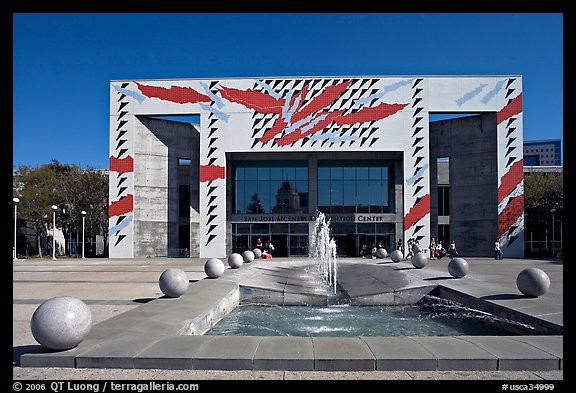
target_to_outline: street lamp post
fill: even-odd
[[[84,247],[85,249],[85,234],[84,236],[85,230],[85,221],[86,211],[83,211],[81,212],[82,216],[82,258],[85,258]]]
[[[554,214],[556,211],[555,207],[549,210],[552,214],[552,255],[554,256],[555,247],[554,246],[555,241],[554,230],[555,223],[554,218]]]
[[[19,198],[15,197],[13,198],[14,206],[14,241],[13,256],[13,260],[18,260],[17,255],[17,205],[20,201]]]
[[[55,255],[55,232],[56,214],[56,210],[58,209],[56,205],[52,205],[51,207],[53,211],[53,217],[52,236],[52,260],[57,260],[56,256]]]

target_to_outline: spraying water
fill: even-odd
[[[324,282],[337,293],[337,269],[336,244],[333,238],[330,238],[330,220],[326,221],[324,213],[317,211],[314,227],[309,244],[309,257],[314,260],[322,277]]]

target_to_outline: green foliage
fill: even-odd
[[[63,164],[55,160],[48,164],[44,164],[36,168],[21,166],[15,171],[13,179],[13,195],[20,198],[18,209],[19,218],[27,219],[28,227],[32,228],[39,242],[40,237],[52,224],[52,205],[59,206],[56,215],[56,226],[62,230],[66,240],[72,231],[82,231],[82,211],[86,211],[85,222],[85,236],[92,236],[98,234],[106,236],[108,224],[108,176],[93,168],[82,169],[76,165]],[[38,243],[39,253],[41,248]]]
[[[549,210],[552,208],[563,209],[563,177],[562,173],[553,173],[537,172],[535,173],[525,174],[524,181],[524,200],[525,208],[531,210]]]

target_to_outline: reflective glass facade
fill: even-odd
[[[394,213],[394,181],[392,177],[393,171],[392,164],[380,161],[353,161],[349,162],[341,161],[322,161],[318,160],[318,210],[328,214],[347,213]]]
[[[266,161],[251,162],[247,161],[235,163],[235,214],[253,214],[286,213],[298,214],[308,212],[308,170],[306,161],[298,162],[299,161],[277,163]]]

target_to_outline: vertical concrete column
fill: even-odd
[[[395,196],[395,237],[396,235],[395,242],[400,238],[402,238],[405,244],[405,240],[403,237],[404,210],[403,177],[403,171],[404,159],[394,161]]]
[[[113,82],[110,86],[110,136],[109,140],[110,146],[109,195],[109,224],[108,233],[110,258],[132,258],[134,246],[134,178],[135,174],[134,157],[134,121],[132,92],[135,87],[133,83],[123,82]]]
[[[309,195],[308,199],[309,207],[309,212],[313,213],[317,210],[318,193],[317,160],[312,158],[308,159],[308,167]]]

